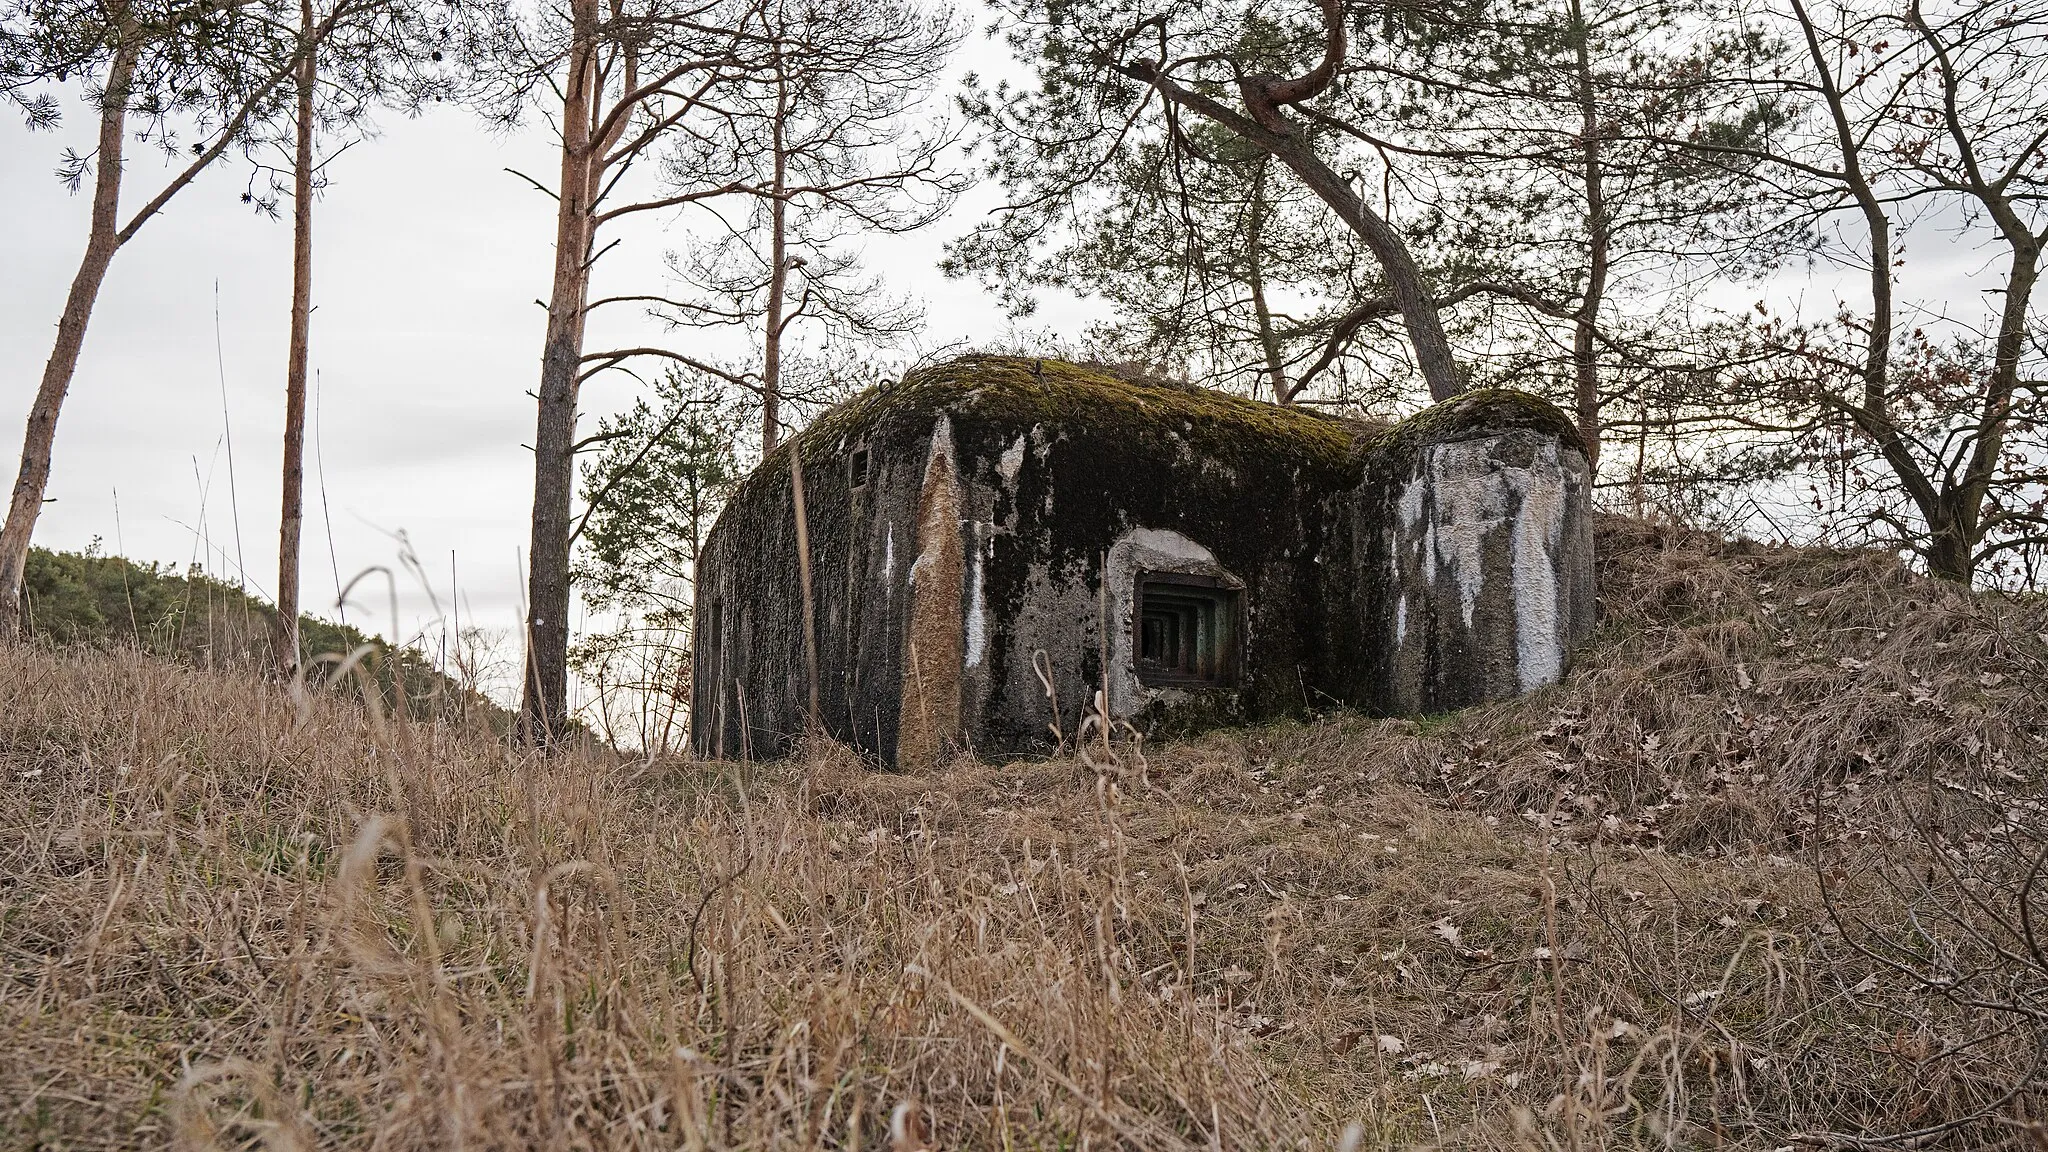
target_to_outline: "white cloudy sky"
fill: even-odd
[[[395,566],[402,532],[447,599],[451,552],[459,574],[464,620],[512,631],[519,616],[518,557],[527,540],[533,400],[552,248],[551,202],[504,169],[553,172],[546,129],[494,136],[463,111],[439,107],[417,121],[387,114],[378,137],[336,159],[317,209],[313,365],[318,374],[318,436],[336,560],[330,565],[319,470],[309,442],[304,604],[330,617],[337,583],[378,565]],[[221,162],[119,252],[93,317],[79,370],[59,426],[54,471],[35,542],[56,549],[83,549],[95,538],[133,558],[183,564],[195,558],[232,580],[245,558],[249,585],[267,597],[273,591],[290,262],[290,219],[263,219],[239,201],[248,166]],[[89,203],[52,176],[64,147],[90,150],[91,111],[72,100],[63,131],[29,134],[14,117],[0,119],[0,217],[10,221],[5,277],[0,275],[0,429],[9,468],[83,242]],[[943,243],[996,203],[985,189],[925,235],[873,241],[866,258],[896,289],[925,301],[929,321],[922,347],[998,338],[1008,323],[975,284],[942,281],[934,266]],[[687,224],[652,220],[604,262],[600,293],[658,287],[662,253],[683,243]],[[592,332],[593,349],[638,326],[629,343],[689,341],[619,307]],[[155,152],[132,157],[124,202],[137,203],[170,172]],[[392,631],[380,578],[351,597],[351,621]],[[618,375],[586,386],[590,418],[631,403],[633,382]],[[433,616],[417,579],[401,581],[400,626],[410,633]],[[232,499],[224,426],[233,434]]]

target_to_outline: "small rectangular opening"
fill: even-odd
[[[1145,684],[1193,686],[1229,686],[1236,680],[1237,591],[1214,578],[1189,574],[1140,572],[1137,581],[1133,644],[1139,678]]]
[[[868,483],[870,458],[869,450],[865,448],[858,448],[851,453],[849,462],[850,480],[850,487],[854,489],[862,488]]]

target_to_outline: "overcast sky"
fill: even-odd
[[[516,563],[528,537],[535,386],[552,252],[551,202],[505,168],[551,176],[557,167],[545,128],[495,136],[466,112],[441,107],[416,120],[384,115],[380,136],[339,156],[317,206],[312,364],[317,374],[318,421],[309,423],[303,600],[308,610],[332,617],[336,585],[378,565],[395,567],[402,532],[446,601],[454,553],[465,624],[515,629],[522,587]],[[49,496],[34,542],[73,551],[101,538],[104,551],[181,565],[195,558],[232,580],[245,559],[249,585],[268,599],[275,586],[280,447],[290,279],[289,201],[280,220],[265,219],[240,202],[249,166],[221,161],[119,252],[93,316],[81,363],[59,425]],[[28,133],[16,117],[0,118],[0,217],[12,222],[0,292],[0,430],[11,478],[19,438],[84,241],[90,197],[70,194],[52,174],[64,147],[90,150],[92,111],[72,99],[61,132]],[[873,241],[866,258],[898,290],[926,303],[929,322],[921,347],[995,340],[1009,327],[998,306],[974,284],[942,281],[934,266],[943,244],[995,203],[985,189],[924,235]],[[684,243],[686,223],[652,220],[601,265],[599,293],[659,287],[662,253]],[[667,333],[627,308],[615,308],[593,327],[593,350],[638,327],[628,342],[684,347],[695,336]],[[168,174],[159,154],[137,148],[124,190],[124,207],[141,202]],[[586,421],[631,404],[634,383],[616,374],[585,387]],[[380,578],[351,595],[350,621],[391,632],[389,601]],[[400,626],[409,633],[433,617],[418,579],[400,579]],[[233,436],[232,482],[224,428]],[[332,563],[323,498],[332,521]]]

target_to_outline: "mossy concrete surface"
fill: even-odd
[[[1513,392],[1473,393],[1389,429],[1050,359],[972,356],[922,370],[843,403],[769,456],[736,494],[708,539],[700,569],[692,731],[703,755],[778,756],[812,725],[892,765],[932,765],[961,747],[993,755],[1046,751],[1075,733],[1095,692],[1105,689],[1112,714],[1152,733],[1271,718],[1342,702],[1384,712],[1439,707],[1521,691],[1562,666],[1563,652],[1590,621],[1590,544],[1584,533],[1584,457],[1567,418],[1545,402]],[[1148,581],[1214,590],[1220,654],[1205,675],[1164,683],[1141,672],[1140,603]],[[819,715],[810,717],[790,454],[802,454],[817,631]],[[1514,581],[1533,574],[1547,591],[1517,593]]]

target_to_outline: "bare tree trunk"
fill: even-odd
[[[785,87],[778,72],[777,95],[777,113],[770,126],[773,170],[772,196],[769,207],[771,216],[771,266],[764,322],[764,346],[762,404],[762,458],[776,447],[779,440],[779,418],[782,342],[788,271],[786,217],[787,159],[784,135],[784,120],[787,104]]]
[[[1862,406],[1875,417],[1886,417],[1888,404],[1888,363],[1893,332],[1890,225],[1884,206],[1867,180],[1861,161],[1861,139],[1851,126],[1845,101],[1834,74],[1830,57],[1821,45],[1817,29],[1803,3],[1793,0],[1791,9],[1801,29],[1815,76],[1832,124],[1843,163],[1842,178],[1863,217],[1870,239],[1872,312],[1865,350]]]
[[[2039,277],[2040,241],[2025,229],[2007,205],[2003,214],[2012,255],[1998,333],[1994,346],[1994,362],[1979,414],[1977,437],[1960,483],[1944,493],[1950,516],[1936,535],[1928,558],[1930,574],[1968,584],[1973,580],[1977,561],[1976,548],[1983,534],[1984,499],[2001,461],[2006,429],[2011,417],[2011,403],[2019,381],[2019,368],[2028,334],[2028,317],[2032,294]]]
[[[1288,405],[1297,391],[1289,386],[1266,292],[1262,247],[1267,203],[1266,199],[1269,159],[1261,159],[1253,177],[1246,246],[1248,280],[1257,322],[1266,375],[1276,404]]]
[[[1891,229],[1885,207],[1868,181],[1861,162],[1862,142],[1851,124],[1845,101],[1834,75],[1829,55],[1822,47],[1817,30],[1803,4],[1794,0],[1792,10],[1801,28],[1822,97],[1832,123],[1842,161],[1842,179],[1863,218],[1870,241],[1870,286],[1872,301],[1870,322],[1865,344],[1861,406],[1874,420],[1888,422],[1889,356],[1893,333]],[[1909,462],[1896,430],[1875,433],[1886,450],[1897,446],[1900,458],[1894,465]]]
[[[778,199],[770,209],[773,217],[771,251],[773,261],[766,314],[762,393],[762,454],[764,458],[780,443],[781,314],[783,310],[786,272],[785,259],[784,206]]]
[[[2011,255],[1991,369],[1979,410],[1974,444],[1961,479],[1944,492],[1947,520],[1936,534],[1928,562],[1932,574],[1970,584],[1978,559],[1976,549],[1984,534],[1984,503],[2001,464],[2013,397],[2020,385],[2020,364],[2028,342],[2031,299],[2039,278],[2043,238],[2032,231],[2016,209],[2010,181],[2017,168],[1996,179],[1985,174],[1961,114],[1963,80],[1942,41],[1926,21],[1917,1],[1910,7],[1910,19],[1939,62],[1943,99],[1942,119],[1963,166],[1967,189],[2000,229]]]
[[[288,677],[297,670],[300,661],[299,624],[300,558],[303,516],[303,460],[312,268],[312,202],[315,158],[314,100],[318,61],[313,43],[304,43],[297,73],[293,278],[283,447],[278,579],[273,644],[277,671]],[[315,28],[310,0],[300,0],[303,34],[310,38]]]
[[[1252,123],[1269,137],[1257,142],[1287,165],[1359,235],[1380,265],[1388,283],[1389,294],[1402,315],[1416,363],[1434,401],[1441,402],[1461,393],[1467,385],[1456,365],[1438,312],[1404,239],[1357,194],[1350,181],[1330,168],[1315,152],[1306,134],[1282,113],[1283,108],[1304,103],[1327,90],[1335,80],[1349,49],[1343,0],[1319,0],[1325,36],[1323,59],[1309,72],[1288,80],[1261,74],[1240,79],[1239,87]]]
[[[0,642],[16,640],[21,635],[22,583],[32,533],[44,501],[58,416],[77,366],[90,316],[112,259],[122,240],[117,223],[125,137],[125,117],[138,51],[130,21],[125,20],[102,93],[93,203],[87,244],[58,325],[58,333],[28,417],[19,471],[4,526],[0,526]]]
[[[1419,371],[1434,401],[1445,401],[1464,391],[1467,385],[1457,367],[1438,310],[1403,238],[1359,197],[1348,181],[1315,155],[1298,131],[1272,148],[1273,153],[1294,172],[1359,235],[1379,263],[1388,282],[1389,294],[1401,313]]]
[[[529,746],[553,748],[568,729],[567,662],[570,600],[569,566],[575,430],[589,286],[594,192],[601,159],[593,128],[600,104],[596,0],[573,0],[574,39],[564,85],[561,168],[558,195],[556,255],[542,360],[535,441],[535,482],[530,539],[526,662],[519,728],[520,736]]]
[[[1893,469],[1921,507],[1931,538],[1923,554],[1932,575],[1966,584],[1973,581],[1982,535],[1985,498],[1999,469],[2028,330],[2032,294],[2039,279],[2043,241],[2017,213],[2009,186],[2010,175],[1994,179],[1985,174],[1962,117],[1963,83],[1947,48],[1915,3],[1909,7],[1909,21],[1937,59],[1943,100],[1942,121],[1965,171],[1962,188],[1978,202],[1999,229],[2011,255],[1990,375],[1986,382],[1970,453],[1959,478],[1952,473],[1936,497],[1922,494],[1933,486],[1924,473],[1909,475],[1896,462]],[[1864,405],[1850,410],[1859,425],[1878,438],[1888,460],[1906,454],[1901,438],[1884,407],[1886,396],[1880,386],[1888,355],[1891,329],[1889,231],[1872,222],[1872,285],[1875,314],[1871,329]],[[1841,102],[1812,23],[1798,0],[1793,1],[1841,139],[1851,186],[1868,219],[1882,221],[1881,206],[1871,194],[1857,164]]]
[[[1186,87],[1164,73],[1160,62],[1147,59],[1112,65],[1118,73],[1149,84],[1166,100],[1196,113],[1229,130],[1283,162],[1362,239],[1381,267],[1393,302],[1401,313],[1418,369],[1434,401],[1444,401],[1466,390],[1436,307],[1405,240],[1359,197],[1349,181],[1317,155],[1307,134],[1282,111],[1326,92],[1335,80],[1349,48],[1342,0],[1319,0],[1325,33],[1324,57],[1310,72],[1287,80],[1266,73],[1243,76],[1237,81],[1245,110],[1240,113],[1208,95]]]
[[[1861,375],[1860,402],[1829,397],[1863,433],[1869,435],[1928,527],[1929,545],[1922,553],[1934,575],[1967,581],[1973,541],[1958,540],[1951,492],[1938,489],[1934,479],[1915,457],[1889,410],[1889,354],[1894,331],[1891,228],[1885,206],[1869,183],[1861,162],[1862,138],[1851,124],[1846,103],[1818,30],[1801,0],[1793,0],[1791,9],[1801,31],[1842,160],[1842,180],[1864,220],[1870,244],[1871,311]]]
[[[1576,79],[1581,112],[1581,146],[1589,254],[1588,272],[1583,296],[1574,317],[1575,416],[1590,467],[1597,470],[1602,430],[1597,357],[1597,324],[1609,273],[1612,224],[1605,200],[1604,171],[1599,119],[1590,60],[1590,31],[1585,20],[1581,0],[1570,0],[1569,11],[1576,39]]]

